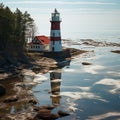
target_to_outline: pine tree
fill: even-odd
[[[29,13],[26,11],[23,13],[17,8],[15,12],[14,13],[8,8],[10,7],[4,7],[4,6],[1,2],[0,4],[0,50],[4,51],[5,50],[10,49],[22,51],[25,49],[26,41],[31,35],[30,35],[31,33],[30,32],[34,33],[34,21],[31,17]]]
[[[14,15],[8,7],[4,7],[1,3],[0,6],[0,50],[5,50],[7,46],[8,41],[11,40],[12,36],[13,36],[14,24]]]

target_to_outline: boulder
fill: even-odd
[[[16,96],[11,96],[7,98],[4,100],[4,103],[9,103],[18,101],[18,97]]]
[[[61,118],[62,117],[70,115],[69,113],[61,111],[60,109],[58,112],[58,114]]]
[[[42,108],[46,109],[51,110],[55,108],[55,106],[54,106],[49,105],[40,107],[42,110]]]
[[[37,119],[44,120],[56,120],[56,119],[60,117],[58,116],[60,115],[51,113],[51,110],[46,109],[42,108],[44,109],[40,109],[34,119],[35,120],[39,120]]]
[[[35,118],[41,119],[45,119],[45,120],[49,119],[50,115],[51,115],[51,111],[46,109],[40,109],[37,114]]]
[[[115,50],[111,51],[111,52],[120,54],[120,50]]]
[[[0,85],[0,96],[5,95],[6,92],[6,88],[1,84]]]
[[[91,65],[91,63],[86,62],[82,62],[82,65]]]
[[[32,99],[28,101],[29,103],[33,104],[37,104],[37,100],[33,99]]]

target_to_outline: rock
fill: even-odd
[[[41,106],[44,108],[50,110],[54,109],[56,107],[52,106],[48,105],[49,106]]]
[[[46,109],[40,109],[35,117],[35,120],[37,118],[41,119],[45,119],[46,120],[50,117],[51,113],[51,111]]]
[[[120,54],[120,50],[115,50],[111,51],[111,52]]]
[[[42,108],[43,109],[40,109],[34,119],[35,120],[54,120],[60,117],[59,116],[58,114],[52,114],[50,110]]]
[[[11,96],[7,98],[4,100],[4,103],[9,103],[18,101],[18,97],[16,96]]]
[[[42,69],[41,66],[33,66],[32,70],[35,71],[40,71]]]
[[[37,104],[37,100],[32,99],[28,101],[30,102],[28,103]]]
[[[36,106],[33,106],[33,110],[37,112],[39,111],[40,107]]]
[[[0,96],[5,95],[6,92],[6,88],[1,84],[0,85]]]
[[[82,62],[83,65],[91,65],[91,63],[86,62]]]
[[[118,43],[107,42],[103,41],[104,42],[98,41],[97,41],[90,39],[81,39],[81,40],[83,43],[82,44],[95,46],[100,47],[109,46],[113,46],[120,47],[120,44]]]
[[[62,117],[70,115],[69,113],[61,111],[60,109],[58,112],[58,113],[60,117]]]
[[[11,120],[11,118],[3,116],[4,117],[0,117],[0,120]]]
[[[49,120],[55,120],[60,117],[58,114],[52,114],[51,113],[50,118]]]
[[[38,111],[42,109],[44,109],[51,110],[55,108],[54,106],[49,105],[47,106],[34,107],[34,111]]]

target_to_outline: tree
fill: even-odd
[[[22,15],[21,11],[17,8],[15,12],[15,32],[14,30],[15,39],[18,41],[20,41],[21,37],[22,26],[21,28],[22,24]]]
[[[33,34],[34,32],[33,33],[34,28],[34,21],[31,17],[29,13],[26,11],[23,13],[17,8],[15,12],[14,13],[8,8],[10,7],[4,7],[4,6],[1,2],[0,5],[0,50],[5,51],[3,50],[11,49],[15,50],[16,49],[20,51],[24,50],[25,46],[26,40],[27,39],[31,29]]]
[[[34,23],[33,25],[34,21],[30,16],[30,13],[29,15],[27,11],[23,14],[17,7],[15,14],[16,18],[15,19],[15,40],[16,38],[19,42],[19,44],[23,50],[26,42],[26,38],[27,40],[30,29],[32,29],[33,26],[34,28]]]
[[[3,3],[0,3],[0,9],[3,9],[4,7]]]
[[[24,46],[27,40],[31,35],[29,34],[31,34],[30,31],[33,31],[34,24],[34,20],[33,20],[30,15],[26,10],[25,13],[23,15],[23,41],[24,39],[23,44]]]
[[[14,26],[14,15],[10,10],[8,7],[3,8],[5,7],[1,4],[0,7],[0,50],[5,50],[7,45],[9,39],[10,40],[12,38]]]

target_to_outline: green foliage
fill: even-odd
[[[10,7],[5,7],[1,2],[0,5],[0,50],[3,50],[1,51],[12,49],[19,48],[21,51],[24,50],[25,47],[24,47],[26,40],[28,36],[27,35],[34,25],[34,21],[28,13],[27,11],[23,13],[17,8],[15,12],[14,13],[8,8]]]

